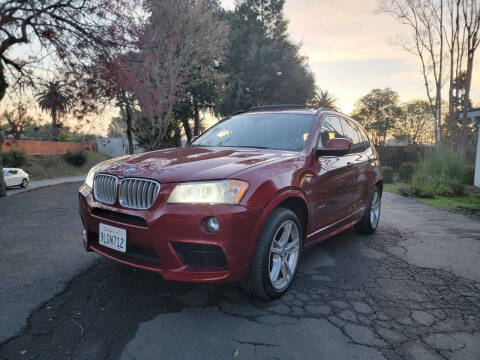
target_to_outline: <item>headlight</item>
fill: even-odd
[[[243,181],[235,180],[225,180],[223,181],[195,182],[178,184],[174,189],[168,199],[167,203],[189,203],[212,204],[238,204],[248,188],[248,183]]]
[[[95,175],[97,170],[97,166],[93,166],[88,173],[86,178],[84,183],[92,189],[93,189],[93,184]]]

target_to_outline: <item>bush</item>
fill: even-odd
[[[409,196],[413,196],[413,192],[411,187],[407,186],[400,186],[398,190],[401,195],[409,197]]]
[[[11,150],[6,152],[2,152],[3,164],[4,167],[8,167],[21,168],[25,166],[28,163],[29,157],[23,150]]]
[[[473,185],[474,183],[475,170],[475,166],[469,165],[465,168],[464,183],[464,184],[469,185]]]
[[[447,145],[438,145],[428,150],[420,160],[412,177],[411,185],[418,193],[425,194],[435,194],[449,196],[456,196],[462,194],[464,190],[465,164],[463,155]]]
[[[408,162],[404,162],[406,163],[402,163],[399,169],[399,177],[401,182],[409,183],[411,181],[413,174],[415,171],[417,165],[416,163]]]
[[[393,177],[393,169],[390,167],[387,166],[382,168],[383,175],[383,179],[385,183],[393,183],[394,178]]]
[[[408,186],[400,186],[398,190],[401,195],[409,197],[413,196],[417,197],[426,198],[434,198],[434,194],[432,190],[420,188]]]
[[[64,155],[64,159],[70,164],[77,167],[81,167],[83,165],[87,162],[88,155],[86,151],[84,150],[76,150],[74,151],[67,151],[66,155],[65,153]]]

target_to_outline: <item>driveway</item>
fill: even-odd
[[[301,267],[294,285],[286,296],[270,303],[246,296],[236,284],[208,285],[184,284],[164,281],[158,275],[132,269],[83,251],[81,245],[81,224],[77,215],[76,185],[66,184],[0,199],[0,268],[1,272],[0,317],[3,342],[0,346],[0,359],[240,359],[476,359],[480,359],[480,221],[460,214],[441,211],[396,195],[384,194],[381,224],[376,234],[365,237],[349,230],[304,253]]]
[[[30,190],[66,183],[80,182],[84,180],[86,176],[74,176],[68,177],[49,179],[39,180],[34,180],[29,183],[27,188],[23,188],[19,186],[13,187],[7,189],[7,196],[30,191]]]

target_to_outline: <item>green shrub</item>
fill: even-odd
[[[475,170],[475,166],[469,165],[465,168],[464,183],[464,184],[469,185],[473,185],[474,183]]]
[[[84,150],[76,150],[74,151],[67,151],[66,155],[65,153],[64,155],[64,159],[70,164],[77,167],[81,167],[83,165],[87,162],[88,155],[86,151]]]
[[[412,177],[411,186],[420,194],[424,194],[428,195],[435,194],[449,196],[455,196],[460,195],[464,192],[465,164],[463,155],[449,146],[440,144],[427,150],[425,154],[420,160]]]
[[[406,196],[408,197],[413,195],[412,188],[408,186],[400,186],[398,189],[399,193],[404,196]]]
[[[401,182],[409,183],[411,181],[413,174],[415,171],[417,165],[416,163],[408,162],[404,162],[406,163],[402,163],[399,169],[399,177]]]
[[[412,195],[417,197],[424,198],[434,198],[435,192],[430,189],[426,188],[422,188],[412,187],[411,190]]]
[[[413,196],[417,197],[426,198],[434,198],[434,192],[429,189],[413,187],[411,186],[400,186],[398,190],[401,195],[409,197]]]
[[[4,167],[8,167],[21,168],[25,166],[28,163],[29,157],[23,150],[14,150],[16,149],[5,152],[2,152],[3,164]]]
[[[384,166],[386,167],[382,167],[383,177],[384,182],[387,183],[393,183],[394,178],[393,177],[393,169],[390,167],[388,166]]]

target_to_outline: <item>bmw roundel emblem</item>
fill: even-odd
[[[132,168],[130,168],[124,171],[126,172],[123,173],[128,174],[134,171],[134,169]]]

